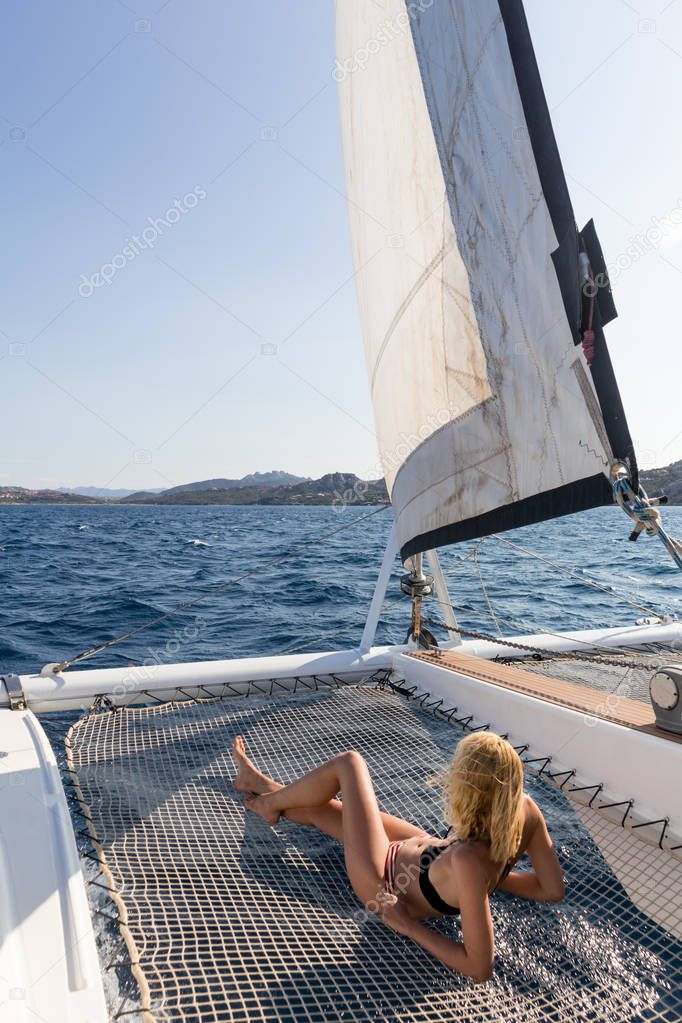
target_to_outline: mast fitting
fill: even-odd
[[[411,597],[412,603],[410,628],[407,637],[407,642],[413,642],[419,647],[438,645],[432,634],[427,630],[423,629],[421,622],[421,606],[423,598],[429,596],[433,593],[434,579],[432,575],[424,574],[422,566],[422,554],[418,553],[411,560],[411,570],[401,577],[400,586],[403,593]]]

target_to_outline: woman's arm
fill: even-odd
[[[543,815],[536,804],[532,803],[536,816],[532,824],[532,833],[526,850],[530,858],[533,869],[529,871],[512,871],[498,887],[517,896],[533,900],[559,902],[564,898],[563,874],[551,841]]]
[[[473,862],[460,864],[458,871],[460,890],[460,910],[463,941],[459,942],[449,939],[412,918],[403,904],[394,896],[386,896],[381,902],[380,913],[383,921],[391,928],[409,937],[450,969],[455,970],[478,982],[486,982],[492,974],[494,947],[492,922],[486,890],[486,878],[478,863]]]

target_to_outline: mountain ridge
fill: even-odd
[[[135,504],[246,505],[250,504],[273,505],[311,505],[374,504],[389,501],[383,479],[363,481],[353,473],[328,473],[316,480],[275,470],[265,473],[252,473],[240,479],[219,478],[175,486],[165,490],[128,492],[122,497],[100,497],[93,495],[98,488],[83,488],[79,490],[53,489],[38,490],[14,486],[0,486],[0,504]],[[640,471],[641,483],[651,496],[664,492],[670,505],[682,505],[682,459],[667,466]]]
[[[316,480],[279,471],[265,473],[251,473],[241,479],[216,478],[172,487],[162,491],[144,491],[128,492],[122,497],[102,497],[59,489],[41,490],[11,486],[0,487],[0,504],[82,504],[221,505],[275,504],[292,505],[314,505],[383,503],[389,499],[383,480],[364,481],[352,473],[328,473]]]
[[[251,486],[275,487],[301,483],[309,481],[309,477],[298,476],[282,471],[274,470],[263,473],[257,472],[248,474],[240,479],[218,478],[179,485],[159,491],[164,494],[183,493],[200,490],[226,490],[239,489]]]
[[[200,487],[194,484],[183,487],[170,488],[157,496],[142,491],[120,500],[120,504],[202,504],[243,505],[247,504],[276,505],[314,505],[342,503],[364,504],[388,502],[388,495],[383,480],[362,481],[354,473],[330,473],[316,480],[291,477],[297,481],[277,486],[269,484],[245,484],[243,480],[236,486],[218,486]],[[207,482],[229,482],[220,480]]]

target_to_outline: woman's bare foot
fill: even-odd
[[[248,809],[261,817],[267,824],[272,825],[276,824],[280,820],[281,812],[272,806],[272,797],[275,792],[268,792],[255,795],[250,795],[245,798],[245,804]]]
[[[282,786],[258,770],[246,754],[242,735],[237,735],[234,740],[231,749],[232,755],[237,765],[238,772],[233,784],[236,790],[252,794],[260,794],[275,791]]]

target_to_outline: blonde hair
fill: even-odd
[[[523,767],[518,754],[506,740],[492,732],[478,732],[469,735],[460,741],[451,762],[439,779],[443,789],[446,819],[461,841],[481,839],[489,840],[491,860],[505,864],[517,854],[522,834]]]

